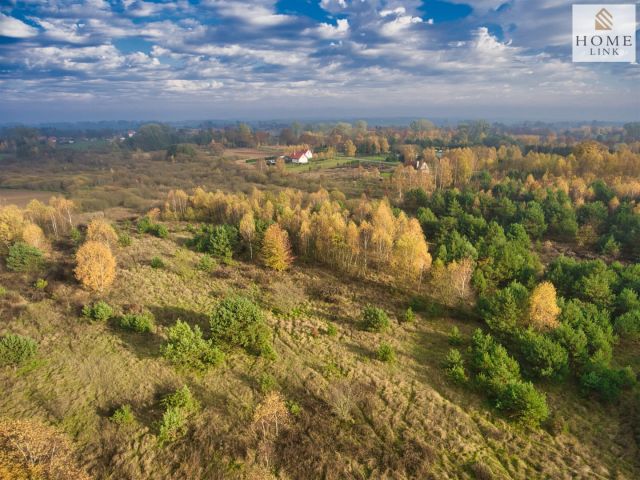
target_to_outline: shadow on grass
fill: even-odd
[[[112,332],[121,339],[126,348],[136,355],[139,359],[150,358],[157,358],[161,356],[160,349],[164,341],[162,337],[156,333],[152,332],[138,333],[123,329],[118,324],[118,318],[109,322],[109,327]]]
[[[152,306],[148,308],[154,316],[157,324],[167,327],[173,326],[177,320],[181,320],[190,324],[191,325],[198,325],[205,334],[209,329],[209,319],[207,315],[179,307]]]
[[[348,342],[350,343],[343,343],[347,350],[353,354],[359,357],[372,359],[376,359],[376,352],[370,349],[356,343]]]

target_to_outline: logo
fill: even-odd
[[[605,8],[603,8],[596,14],[595,21],[595,30],[611,30],[613,25],[613,17],[609,11]]]
[[[634,63],[636,59],[636,4],[591,4],[587,5],[573,4],[573,23],[572,54],[574,62],[621,62]]]

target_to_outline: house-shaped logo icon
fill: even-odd
[[[605,30],[611,30],[613,25],[613,16],[606,8],[602,8],[595,16],[595,29],[600,31]]]

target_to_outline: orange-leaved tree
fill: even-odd
[[[85,288],[98,292],[103,292],[113,283],[116,273],[116,261],[108,245],[97,241],[87,241],[78,250],[76,254],[76,262],[75,275]]]
[[[92,220],[87,227],[87,241],[93,241],[100,242],[110,246],[116,245],[118,241],[118,235],[110,223],[106,219],[98,217]]]

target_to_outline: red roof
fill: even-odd
[[[290,157],[293,158],[298,159],[302,157],[304,155],[306,155],[309,150],[306,150],[302,151],[298,151],[291,153]]]

